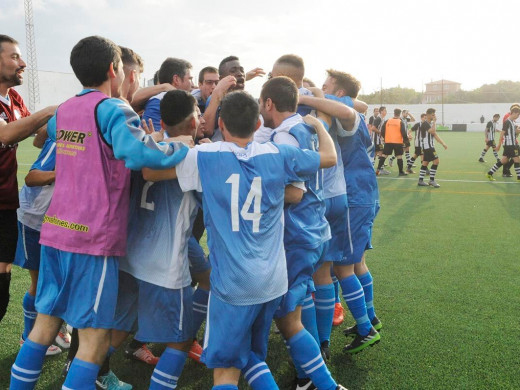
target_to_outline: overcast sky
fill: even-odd
[[[239,56],[246,71],[260,65],[268,72],[280,55],[291,53],[300,55],[305,61],[307,76],[320,85],[325,80],[325,69],[332,68],[350,72],[361,81],[364,94],[379,90],[381,81],[384,89],[398,85],[422,91],[424,83],[444,78],[462,83],[462,89],[468,90],[500,80],[520,81],[520,57],[516,48],[519,31],[516,3],[511,0],[470,2],[457,0],[417,1],[398,0],[388,1],[305,0],[295,1],[271,0],[255,2],[243,0],[149,0],[33,0],[38,66],[40,70],[70,72],[69,57],[71,49],[78,40],[88,35],[102,35],[121,45],[130,47],[142,56],[145,62],[145,77],[150,78],[167,56],[187,59],[193,64],[195,76],[202,67],[209,65],[218,66],[221,59],[229,55]],[[0,0],[0,32],[18,39],[24,58],[26,52],[23,0]],[[245,88],[256,94],[263,81],[255,79]]]

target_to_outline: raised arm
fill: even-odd
[[[343,128],[347,131],[351,131],[355,123],[357,113],[351,108],[342,103],[331,100],[332,99],[321,98],[310,96],[299,96],[299,102],[306,105],[313,107],[319,111],[321,111],[328,115],[333,116],[340,120]]]
[[[337,161],[337,156],[335,147],[332,139],[323,125],[318,119],[310,115],[306,115],[303,119],[308,124],[314,127],[318,137],[319,144],[320,164],[320,168],[328,168],[336,165]]]
[[[214,130],[216,127],[216,114],[221,102],[223,98],[227,92],[231,87],[236,85],[236,79],[233,75],[229,75],[220,80],[215,88],[212,93],[210,101],[205,111],[203,116],[206,123],[206,129],[205,136],[209,137],[213,136]]]
[[[139,88],[136,92],[131,103],[131,107],[137,112],[143,110],[146,102],[152,97],[162,92],[165,92],[176,89],[171,84],[167,83],[155,85],[149,87]]]
[[[4,120],[0,119],[0,143],[6,145],[14,144],[23,140],[33,134],[44,125],[46,124],[49,119],[53,116],[56,110],[57,106],[49,106],[27,117],[22,118],[10,123],[6,123]]]

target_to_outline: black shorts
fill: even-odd
[[[415,146],[415,149],[414,154],[417,156],[419,156],[423,154],[422,148],[420,147]]]
[[[430,162],[435,160],[438,159],[438,154],[437,156],[435,148],[432,148],[428,149],[424,149],[423,152],[424,156],[423,157],[423,161],[425,161]]]
[[[488,146],[494,148],[496,148],[496,144],[494,140],[493,141],[489,141],[485,144]]]
[[[518,145],[505,145],[503,148],[503,156],[509,157],[510,158],[519,157],[520,153],[520,146]]]
[[[394,151],[396,156],[402,156],[403,154],[403,144],[389,143],[385,143],[383,153],[384,155],[389,156],[390,156]]]
[[[14,261],[17,243],[18,234],[17,221],[17,215],[16,210],[0,210],[0,262],[11,263]]]
[[[410,147],[410,141],[409,139],[405,139],[403,144],[403,148],[407,148]]]

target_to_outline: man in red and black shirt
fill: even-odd
[[[17,166],[16,155],[17,143],[31,135],[47,122],[53,114],[54,108],[50,107],[38,113],[33,117],[18,121],[19,119],[30,116],[30,114],[21,97],[12,87],[22,84],[23,80],[23,74],[26,64],[21,57],[17,41],[6,35],[0,35],[0,322],[5,314],[9,300],[10,266],[14,259],[17,240],[17,219],[16,210],[19,206],[18,200]]]

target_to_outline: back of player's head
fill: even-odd
[[[83,86],[95,87],[100,85],[108,79],[107,73],[112,63],[114,71],[117,71],[121,57],[121,50],[115,43],[105,38],[98,36],[91,36],[81,39],[73,48],[70,57],[70,64],[76,76]]]
[[[175,74],[180,78],[183,79],[187,72],[193,66],[188,61],[181,59],[169,57],[162,64],[159,70],[159,83],[171,83]]]
[[[0,35],[0,53],[2,52],[3,48],[3,44],[4,42],[13,44],[18,45],[18,41],[17,41],[13,38],[7,35],[1,34]]]
[[[153,84],[156,85],[160,84],[159,83],[159,70],[157,70],[154,74],[153,80]]]
[[[196,99],[188,92],[181,90],[171,90],[164,95],[160,103],[161,120],[168,126],[175,126],[182,122],[193,114],[195,110]]]
[[[308,84],[309,87],[316,87],[315,83],[313,81],[306,77],[304,77],[303,80],[303,82]]]
[[[422,118],[420,119],[425,119],[426,117],[426,113],[422,113],[420,117]]]
[[[335,80],[335,84],[336,90],[335,92],[340,89],[344,90],[345,95],[355,99],[358,96],[361,85],[359,81],[349,73],[339,71],[332,69],[327,70],[328,76]]]
[[[248,138],[254,133],[259,117],[259,106],[256,100],[251,95],[244,91],[235,91],[237,92],[228,93],[221,102],[221,107],[220,116],[228,132],[235,137],[244,138]]]
[[[204,75],[207,73],[211,73],[218,74],[218,70],[214,67],[210,66],[206,66],[208,67],[205,67],[199,72],[198,79],[199,84],[202,84],[204,81]]]
[[[304,62],[302,58],[294,54],[287,54],[278,58],[275,62],[273,67],[273,71],[276,69],[280,70],[281,67],[283,67],[283,73],[276,72],[275,76],[285,76],[289,77],[294,80],[302,81],[305,73],[305,69]]]
[[[225,65],[229,62],[234,61],[239,61],[239,58],[236,56],[228,56],[221,61],[218,68],[218,73],[222,76],[227,76],[227,72],[226,67]]]
[[[436,110],[433,108],[428,108],[426,112],[427,115],[430,115],[435,114]]]
[[[394,117],[398,117],[400,116],[402,111],[400,110],[402,109],[397,108],[395,109],[394,110]]]
[[[136,66],[141,74],[144,70],[144,63],[141,57],[131,49],[126,47],[120,46],[119,46],[121,50],[121,59],[123,63],[123,66],[127,67]]]
[[[260,98],[264,103],[268,98],[272,101],[278,112],[295,112],[298,104],[298,89],[293,80],[288,77],[282,76],[279,77],[275,77],[269,80],[263,85]]]

